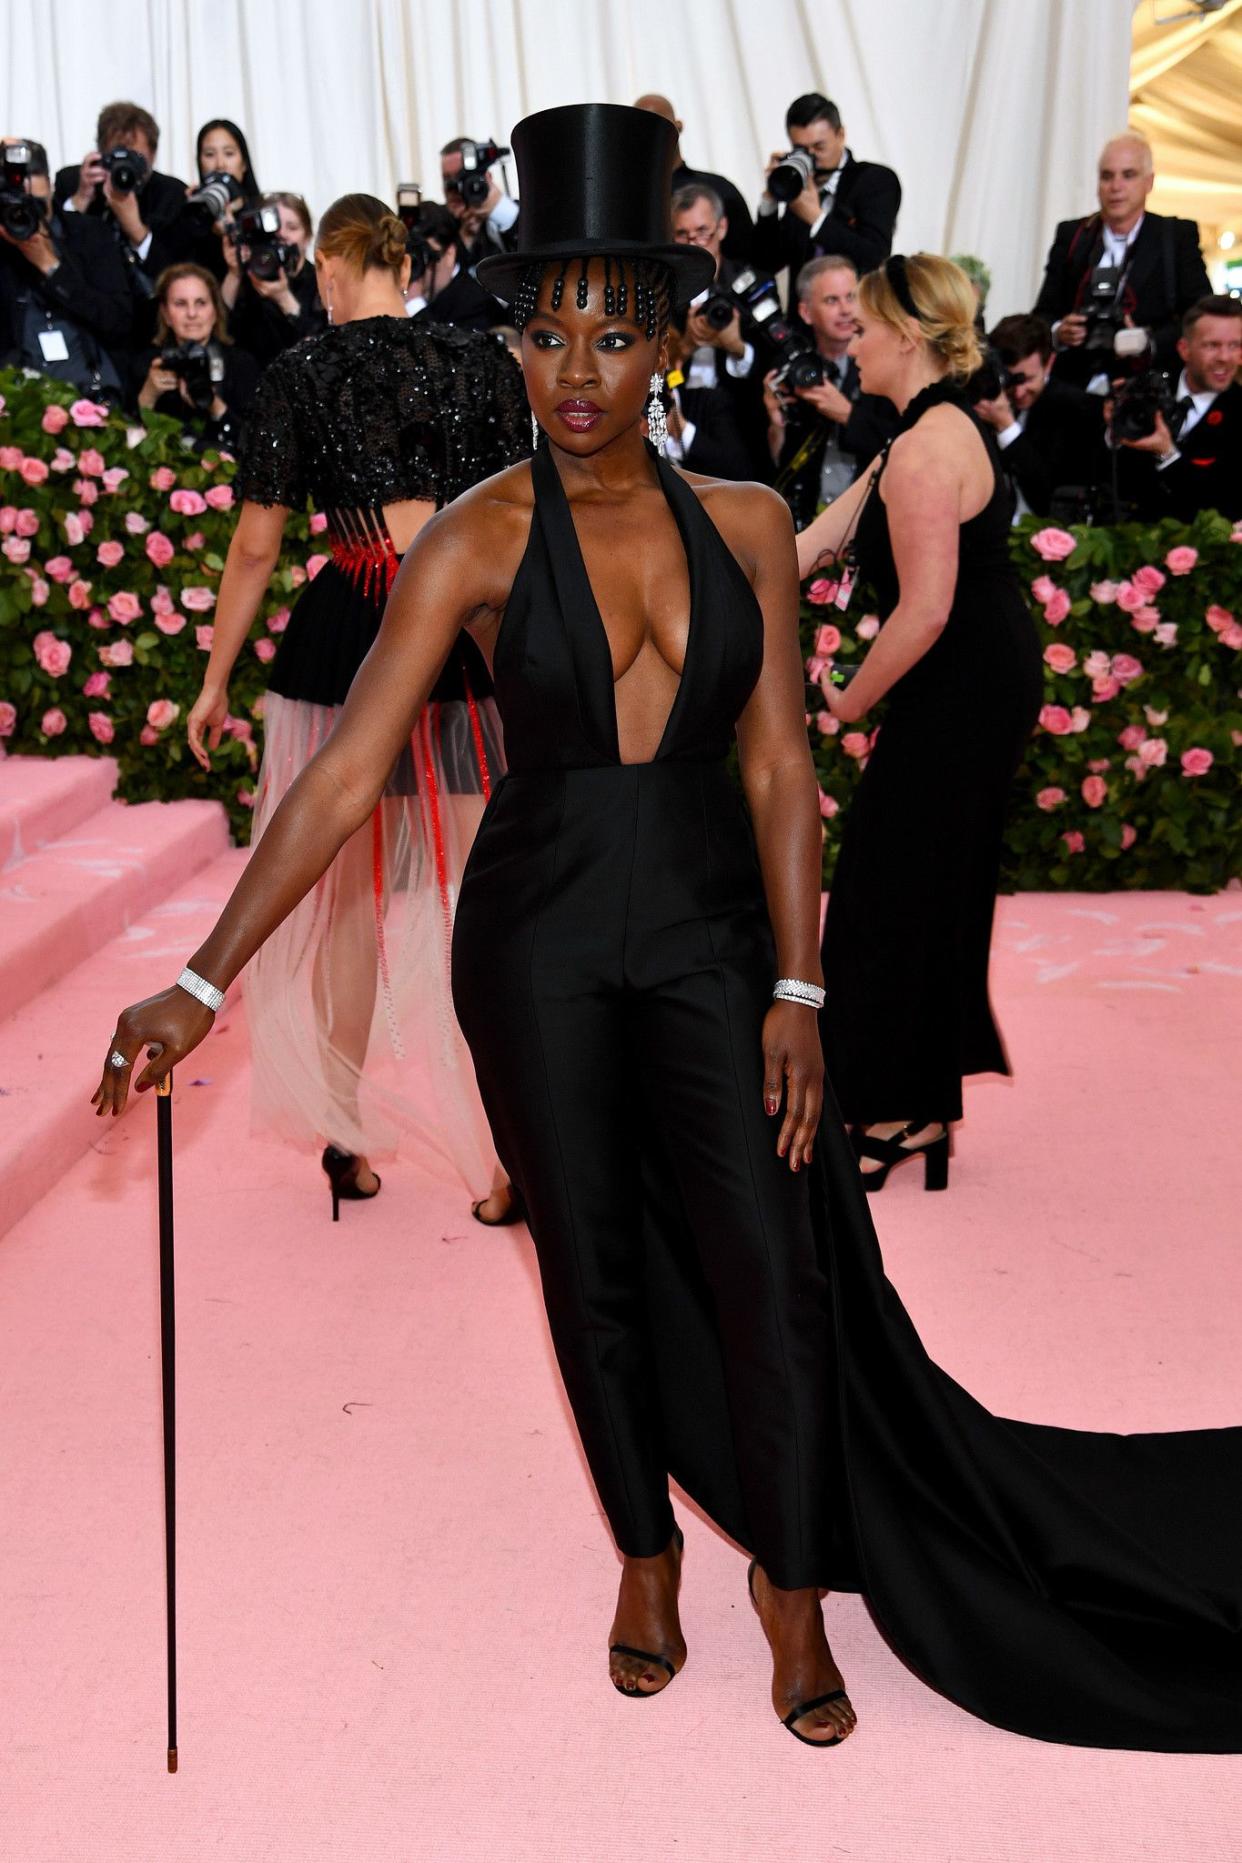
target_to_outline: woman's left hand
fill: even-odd
[[[779,1113],[784,1088],[785,1113],[777,1143],[778,1156],[787,1156],[793,1171],[810,1162],[823,1104],[824,1066],[816,1011],[807,1005],[775,1000],[765,1017],[763,1033],[765,1111],[772,1118]]]

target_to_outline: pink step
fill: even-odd
[[[247,850],[227,849],[172,892],[131,917],[125,929],[0,1024],[0,1234],[22,1217],[96,1140],[101,1126],[90,1103],[116,1016],[122,1008],[173,981],[185,959],[205,937],[244,867]],[[186,1070],[210,1073],[210,1038]],[[169,808],[198,810],[199,804],[179,803]],[[217,1019],[221,1025],[229,1013],[228,1004]]]
[[[29,857],[47,843],[66,833],[106,805],[114,793],[118,768],[113,758],[77,756],[62,758],[8,757],[0,760],[0,871]]]
[[[59,979],[227,848],[227,816],[219,804],[205,801],[127,805],[111,801],[63,835],[0,874],[0,1015],[8,1015]]]

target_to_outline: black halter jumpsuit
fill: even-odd
[[[654,759],[620,762],[610,650],[554,459],[545,447],[531,461],[535,499],[530,535],[495,645],[493,679],[506,733],[508,772],[492,795],[463,879],[453,943],[454,996],[500,1157],[526,1198],[553,1341],[588,1462],[618,1546],[628,1555],[655,1555],[670,1539],[669,1473],[785,1587],[830,1584],[864,1590],[892,1642],[919,1672],[971,1712],[1025,1733],[1083,1744],[1201,1750],[1242,1748],[1242,1535],[1238,1520],[1242,1430],[1115,1438],[993,1418],[929,1360],[884,1273],[856,1163],[830,1095],[813,1169],[796,1175],[775,1154],[777,1123],[763,1114],[761,1030],[774,979],[774,948],[749,820],[725,765],[736,722],[762,670],[763,619],[748,581],[685,479],[652,455],[687,554],[692,605],[682,680]]]

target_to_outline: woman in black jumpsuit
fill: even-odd
[[[784,731],[793,743],[802,729],[792,529],[763,492],[690,481],[642,451],[637,426],[667,285],[624,204],[610,222],[594,192],[613,127],[629,145],[617,192],[632,207],[635,175],[650,171],[649,214],[666,217],[671,150],[660,119],[603,105],[543,112],[514,132],[528,233],[545,198],[578,218],[581,268],[565,269],[569,238],[549,239],[518,265],[517,314],[533,407],[553,433],[591,431],[586,388],[599,383],[609,447],[545,447],[428,523],[405,561],[376,647],[357,677],[334,737],[295,785],[215,928],[190,965],[223,987],[314,880],[367,808],[464,618],[492,650],[511,770],[493,794],[464,879],[454,943],[455,992],[503,1159],[526,1196],[557,1350],[587,1456],[624,1560],[622,1599],[652,1601],[652,1654],[612,1674],[628,1692],[655,1693],[684,1657],[674,1604],[679,1549],[667,1500],[670,1471],[723,1529],[758,1555],[752,1582],[775,1659],[774,1702],[795,1734],[828,1745],[854,1726],[823,1637],[815,1586],[863,1589],[893,1643],[922,1675],[973,1713],[1032,1735],[1087,1744],[1211,1751],[1242,1747],[1238,1485],[1242,1432],[1221,1430],[1119,1440],[993,1418],[929,1361],[883,1272],[858,1171],[830,1096],[822,1121],[806,1054],[815,1016],[782,1037],[793,1140],[769,1121],[773,1017],[773,920],[814,950],[818,885],[813,845],[795,914],[779,857],[784,830],[755,810],[760,853],[723,767],[731,736],[793,666]],[[685,552],[691,601],[680,670],[666,664],[668,702],[634,713],[614,669],[621,564],[590,583],[566,483],[600,543],[600,510],[625,534],[609,481],[625,485],[664,564],[670,512]],[[119,1111],[144,1045],[161,1049],[137,1081],[143,1089],[204,1038],[211,1015],[176,986],[122,1013],[95,1104]],[[557,154],[543,194],[526,167],[531,144]],[[805,793],[789,797],[800,820],[815,791],[806,743]],[[774,572],[789,600],[760,609]],[[689,267],[671,275],[684,296],[698,287]]]

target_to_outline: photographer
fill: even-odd
[[[201,446],[216,445],[238,455],[244,435],[244,424],[254,400],[261,371],[251,355],[235,346],[226,332],[224,307],[216,279],[202,267],[184,263],[168,268],[156,283],[155,300],[158,316],[155,351],[147,359],[136,401],[139,412],[151,410],[180,419]]]
[[[902,192],[896,173],[883,165],[856,160],[846,144],[846,134],[837,105],[817,92],[797,98],[786,113],[786,129],[791,146],[787,154],[773,154],[767,167],[768,186],[759,203],[753,246],[755,264],[774,273],[788,266],[792,279],[814,257],[838,253],[850,259],[859,274],[879,266],[890,253]]]
[[[1100,398],[1060,380],[1051,373],[1053,350],[1051,331],[1042,316],[1017,314],[1002,319],[991,332],[992,372],[999,379],[983,384],[990,391],[972,401],[976,414],[993,428],[1016,493],[1015,523],[1028,514],[1050,516],[1054,493],[1062,486],[1094,484],[1103,444],[1103,406]]]
[[[480,284],[463,264],[457,222],[450,210],[440,203],[422,202],[410,230],[411,279],[406,301],[409,316],[423,316],[429,321],[481,332],[488,331],[504,321],[508,314],[506,307]]]
[[[180,216],[187,193],[185,182],[154,170],[160,130],[151,114],[132,102],[116,102],[105,107],[98,118],[95,148],[88,152],[80,166],[63,168],[55,177],[54,198],[58,212],[103,218],[132,268],[151,281],[161,272],[172,248],[166,241]]]
[[[204,266],[221,282],[236,274],[235,254],[230,251],[236,210],[256,204],[260,195],[245,135],[236,124],[226,119],[212,119],[201,127],[196,138],[197,185],[188,189],[178,218],[161,244],[170,251],[169,262],[192,262]]]
[[[51,186],[45,148],[32,140],[6,139],[2,146],[3,169],[0,184],[0,363],[35,370],[70,383],[93,399],[121,399],[134,306],[127,269],[112,237],[97,220],[80,216],[65,218],[51,210]]]
[[[790,387],[786,369],[772,371],[764,379],[764,397],[768,420],[768,445],[777,469],[775,486],[789,505],[797,531],[806,527],[821,507],[845,492],[896,431],[897,414],[887,399],[862,393],[857,367],[846,352],[857,331],[857,273],[851,261],[842,255],[825,255],[804,265],[795,283],[799,317],[813,336],[820,380]]]
[[[227,272],[221,288],[232,339],[263,367],[302,338],[320,333],[328,323],[316,287],[314,266],[306,258],[313,235],[313,220],[304,198],[290,191],[267,194],[253,207],[239,207],[222,243]]]
[[[720,196],[704,184],[691,184],[673,196],[672,223],[675,241],[710,251],[717,267],[714,284],[673,317],[670,335],[681,377],[669,426],[668,453],[695,471],[736,481],[771,476],[763,442],[764,422],[760,382],[753,344],[743,335],[740,309],[729,301],[724,291],[740,268],[722,256],[728,223]]]
[[[677,134],[676,159],[671,178],[671,187],[674,195],[693,185],[705,186],[720,198],[728,228],[723,239],[723,254],[727,260],[739,264],[750,261],[753,239],[753,224],[750,212],[739,189],[725,177],[712,172],[695,170],[686,163],[679,142],[684,125],[669,99],[660,94],[650,93],[637,98],[635,107],[662,116],[673,125]]]
[[[1160,368],[1173,368],[1182,314],[1211,291],[1194,221],[1146,212],[1145,204],[1154,182],[1152,150],[1143,135],[1130,130],[1106,144],[1098,164],[1099,212],[1057,225],[1035,311],[1052,325],[1057,377],[1104,395],[1116,370],[1115,355],[1142,356],[1145,346],[1149,362]],[[1128,335],[1139,330],[1146,334],[1146,346]]]
[[[1217,510],[1233,521],[1242,518],[1242,387],[1238,379],[1242,361],[1242,300],[1220,295],[1207,295],[1186,312],[1177,351],[1183,365],[1168,410],[1156,406],[1150,432],[1134,436],[1125,433],[1125,419],[1119,419],[1123,397],[1119,394],[1113,415],[1115,431],[1132,458],[1124,480],[1146,516],[1171,515],[1188,522],[1202,509]]]
[[[463,265],[472,270],[484,256],[518,249],[519,203],[503,192],[489,170],[508,150],[493,142],[457,136],[441,149],[441,178],[447,207],[457,222]]]

